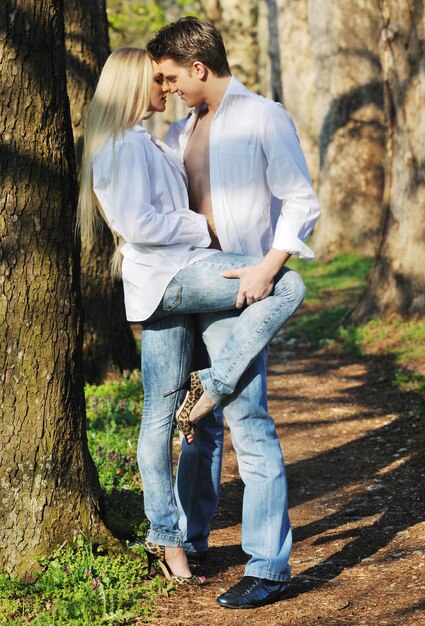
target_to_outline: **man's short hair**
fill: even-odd
[[[200,61],[217,75],[221,77],[230,75],[230,70],[223,41],[219,32],[210,24],[197,18],[188,16],[180,19],[160,29],[147,44],[147,49],[152,58],[158,61],[164,58],[169,58],[182,65],[189,68],[196,61]]]

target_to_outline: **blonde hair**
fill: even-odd
[[[85,125],[84,140],[80,179],[80,186],[77,215],[77,228],[80,232],[83,245],[91,247],[97,229],[101,223],[102,218],[110,228],[93,190],[93,182],[92,163],[95,156],[109,140],[115,141],[119,134],[132,127],[140,120],[148,116],[153,78],[152,62],[146,50],[138,48],[122,47],[113,51],[108,58],[101,73],[97,87],[90,105]],[[112,275],[120,275],[121,255],[119,250],[123,240],[113,231],[115,250],[111,260]]]

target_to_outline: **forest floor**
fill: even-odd
[[[247,556],[241,550],[241,506],[243,490],[227,427],[220,504],[213,520],[208,561],[202,569],[208,577],[207,586],[196,590],[179,590],[157,601],[155,626],[239,626],[244,619],[254,626],[366,625],[411,626],[425,625],[424,488],[425,411],[423,392],[401,390],[394,382],[395,362],[387,353],[355,357],[331,347],[313,350],[292,341],[290,349],[279,337],[272,347],[269,363],[269,400],[285,458],[289,487],[290,516],[293,528],[292,581],[281,601],[258,609],[241,611],[220,608],[215,599],[243,576]],[[415,369],[424,373],[425,363],[416,362]]]

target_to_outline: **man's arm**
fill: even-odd
[[[276,225],[272,247],[282,250],[304,259],[310,260],[314,258],[314,252],[304,243],[311,233],[320,214],[320,209],[317,197],[312,187],[310,176],[294,123],[288,113],[278,103],[270,103],[266,107],[262,121],[260,136],[262,148],[266,161],[266,174],[267,184],[272,194],[282,201],[282,207]]]
[[[310,234],[318,218],[320,211],[316,196],[312,188],[309,173],[294,125],[288,113],[279,105],[273,103],[267,105],[264,111],[260,133],[262,147],[266,160],[266,175],[268,187],[273,195],[283,201],[282,207],[277,223],[271,249],[261,262],[253,266],[222,273],[227,278],[241,278],[241,283],[237,303],[239,309],[246,300],[249,305],[254,301],[267,297],[272,291],[274,277],[292,255],[307,259],[314,259],[314,253],[304,242]]]

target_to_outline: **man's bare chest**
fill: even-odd
[[[194,129],[189,138],[184,154],[184,163],[190,179],[191,172],[198,175],[201,171],[203,175],[209,175],[209,158],[210,136],[210,129],[211,121],[207,116],[197,121]]]

